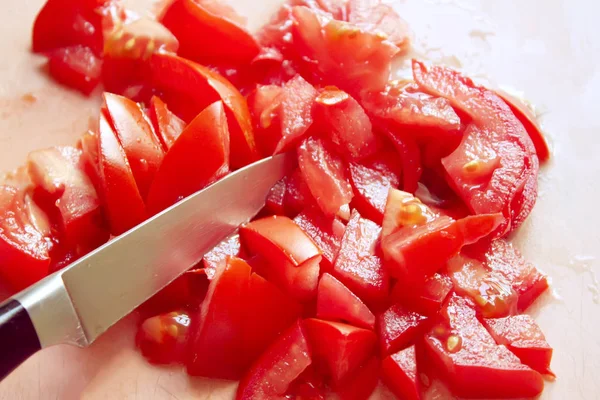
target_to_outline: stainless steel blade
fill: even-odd
[[[232,174],[215,184],[187,198],[76,262],[60,273],[85,337],[84,345],[92,342],[111,326],[195,264],[200,261],[204,254],[233,232],[242,224],[250,220],[263,207],[269,189],[294,167],[294,157],[289,154],[283,154],[256,163]]]

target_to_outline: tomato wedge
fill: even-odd
[[[420,338],[427,328],[429,321],[427,317],[410,310],[399,304],[394,304],[379,316],[377,321],[378,329],[378,334],[380,346],[380,354],[383,356],[391,354],[404,349],[414,343],[415,339]]]
[[[97,87],[101,80],[102,68],[102,60],[96,56],[90,48],[82,46],[72,46],[52,51],[49,56],[48,69],[51,76],[57,81],[67,86],[78,90],[88,96]]]
[[[395,148],[398,154],[400,155],[402,163],[402,189],[407,192],[415,193],[418,187],[418,183],[422,174],[422,166],[420,150],[415,139],[398,130],[392,131],[384,130],[384,132]]]
[[[308,207],[301,213],[294,218],[294,222],[309,236],[323,253],[322,267],[325,266],[327,270],[331,269],[340,248],[345,229],[344,224],[338,219],[334,217],[329,217],[323,214],[320,210],[315,207]]]
[[[382,378],[387,387],[391,390],[393,394],[399,398],[407,400],[417,400],[421,399],[421,395],[419,377],[417,369],[417,362],[415,346],[412,346],[386,357],[382,362]]]
[[[258,85],[254,91],[249,95],[247,99],[255,130],[255,138],[257,146],[263,156],[269,156],[273,154],[281,138],[281,133],[282,129],[279,118],[279,111],[281,103],[281,95],[283,91],[282,87],[275,85]]]
[[[183,131],[166,155],[162,164],[158,170],[149,191],[147,204],[150,213],[155,214],[212,183],[228,173],[230,156],[229,149],[229,137],[225,113],[222,102],[218,101],[209,106],[194,119]]]
[[[353,373],[347,377],[334,388],[337,395],[341,400],[365,400],[369,399],[376,388],[379,381],[380,367],[381,361],[374,355]]]
[[[239,16],[230,8],[218,1],[210,0],[175,0],[165,9],[159,19],[177,38],[180,44],[179,55],[197,62],[206,63],[247,64],[259,53],[259,45],[250,33],[242,26]],[[227,15],[222,15],[225,10]]]
[[[104,202],[105,210],[113,236],[121,234],[145,220],[147,215],[145,205],[138,188],[124,150],[118,140],[116,134],[105,115],[102,111],[99,118],[98,137],[99,167],[101,187],[99,191]]]
[[[190,316],[184,312],[173,311],[166,314],[159,315],[146,319],[139,328],[135,339],[136,345],[140,350],[142,354],[150,363],[162,365],[167,364],[179,364],[184,362],[186,345],[190,323]]]
[[[390,298],[394,302],[399,303],[422,315],[431,316],[435,315],[440,309],[442,305],[454,287],[452,281],[447,275],[436,273],[427,279],[423,285],[410,286],[404,285],[400,282],[396,283],[392,290]]]
[[[219,100],[223,100],[231,141],[231,154],[232,168],[237,169],[259,159],[254,137],[251,118],[246,100],[232,84],[220,75],[205,67],[180,57],[166,54],[154,54],[150,61],[152,80],[152,85],[163,92],[163,98],[173,112],[188,122],[207,106]]]
[[[212,280],[218,268],[226,263],[228,256],[239,256],[241,249],[241,245],[239,235],[235,235],[223,241],[209,252],[203,256],[203,264],[206,275],[210,281]]]
[[[186,125],[182,120],[170,111],[165,103],[158,96],[152,96],[151,101],[150,110],[149,114],[155,131],[158,135],[165,149],[167,150],[171,148],[183,131]]]

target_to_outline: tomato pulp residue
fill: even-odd
[[[263,213],[139,309],[150,317],[141,324],[136,340],[144,356],[154,364],[185,364],[190,375],[240,380],[237,399],[324,398],[331,390],[343,399],[367,399],[380,378],[399,399],[418,399],[440,382],[457,397],[536,397],[543,389],[543,376],[553,376],[550,366],[552,351],[534,320],[523,314],[548,287],[548,278],[525,259],[504,237],[523,223],[536,203],[539,164],[551,155],[534,116],[515,97],[480,86],[451,68],[406,59],[412,39],[406,22],[391,8],[377,0],[291,0],[256,34],[249,33],[235,10],[214,0],[173,0],[155,19],[137,17],[116,0],[63,2],[47,0],[34,25],[33,50],[49,56],[49,72],[62,83],[91,94],[99,84],[107,90],[98,118],[75,147],[58,147],[31,153],[24,167],[0,179],[0,277],[16,290],[26,287],[188,195],[259,159],[285,150],[297,154],[298,168],[271,189]],[[392,65],[403,59],[412,69],[400,80],[391,79]]]

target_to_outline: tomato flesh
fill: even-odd
[[[353,373],[348,376],[334,388],[337,395],[341,400],[365,400],[369,399],[375,390],[379,381],[381,361],[374,355]]]
[[[428,317],[422,315],[416,312],[410,310],[399,304],[395,304],[380,315],[377,322],[380,347],[380,352],[383,356],[391,354],[406,348],[414,342],[416,338],[421,336],[428,326]]]
[[[383,359],[382,364],[382,378],[387,387],[391,390],[393,394],[399,398],[409,400],[417,400],[421,399],[421,395],[419,377],[417,369],[417,362],[415,346],[412,346],[390,355]]]
[[[185,127],[185,123],[168,109],[167,105],[157,96],[152,96],[150,110],[149,114],[155,131],[158,135],[165,149],[167,150],[171,148],[183,131]]]
[[[229,256],[240,256],[241,246],[239,235],[235,235],[223,241],[209,252],[203,256],[203,264],[206,275],[210,281],[213,279],[218,268],[226,263]]]
[[[326,264],[327,269],[330,270],[340,249],[342,239],[345,229],[344,224],[338,219],[334,217],[328,217],[315,207],[309,207],[294,218],[294,222],[311,238],[323,254],[323,260],[322,264]]]
[[[51,76],[57,81],[69,87],[75,88],[84,94],[89,95],[97,87],[101,80],[102,66],[102,60],[96,56],[90,48],[81,46],[73,46],[55,50],[49,55],[48,70]]]
[[[393,288],[390,297],[392,301],[399,303],[422,315],[431,316],[435,315],[439,310],[453,288],[452,280],[446,275],[436,273],[426,280],[423,285],[406,285],[401,282],[397,282]]]
[[[185,350],[188,331],[190,324],[190,317],[187,313],[174,311],[167,314],[158,315],[145,320],[140,326],[136,335],[136,345],[140,350],[142,354],[150,363],[157,364],[178,364],[183,363],[185,356]]]

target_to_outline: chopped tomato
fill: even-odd
[[[377,322],[380,347],[380,354],[383,356],[391,354],[404,349],[414,343],[415,339],[420,338],[428,326],[428,318],[425,316],[410,310],[399,304],[395,304],[389,308],[379,316]]]
[[[389,278],[388,274],[375,250],[379,240],[381,228],[373,222],[362,218],[358,212],[354,211],[344,234],[341,247],[335,262],[332,274],[360,298],[370,306],[379,305],[387,298],[389,290]]]
[[[253,37],[243,26],[238,15],[230,8],[214,0],[174,0],[163,12],[159,19],[177,38],[180,44],[179,55],[197,62],[206,63],[247,64],[259,53],[259,45]],[[228,11],[224,16],[223,11]]]
[[[96,189],[100,187],[99,157],[98,135],[94,132],[90,130],[83,134],[77,146],[82,149],[82,156],[84,171]],[[97,190],[99,196],[102,196],[101,192]],[[102,198],[99,199],[103,202]]]
[[[414,311],[423,315],[432,316],[437,313],[453,288],[452,280],[446,275],[436,273],[427,279],[423,285],[406,285],[401,282],[397,282],[392,290],[391,297],[392,301],[400,303]]]
[[[73,46],[55,50],[50,53],[48,66],[48,70],[51,76],[57,81],[65,85],[81,91],[83,94],[88,95],[97,87],[101,80],[102,68],[102,60],[96,56],[90,48],[81,46]]]
[[[206,275],[210,281],[212,280],[218,268],[226,263],[228,256],[239,256],[241,249],[241,245],[239,235],[235,235],[227,239],[223,240],[220,244],[215,247],[203,257],[203,264]]]
[[[165,103],[158,96],[152,96],[149,114],[155,131],[158,135],[165,149],[167,150],[171,148],[183,131],[186,125],[182,120],[170,111]]]
[[[477,86],[469,79],[452,70],[442,67],[427,67],[422,63],[413,60],[413,71],[415,79],[421,88],[433,94],[448,98],[453,106],[470,116],[473,122],[466,129],[463,140],[457,149],[442,161],[450,179],[459,194],[472,211],[478,214],[502,212],[506,220],[499,229],[497,235],[503,235],[518,227],[530,212],[537,196],[536,181],[539,163],[533,144],[522,124],[503,100],[493,92],[484,88]]]
[[[105,209],[112,234],[117,235],[121,234],[145,220],[147,215],[145,206],[134,178],[132,170],[122,146],[119,142],[116,135],[105,114],[101,112],[99,119],[98,136],[99,166],[101,187],[99,191],[104,202]]]
[[[269,347],[244,375],[237,389],[236,400],[261,400],[284,399],[289,386],[312,362],[310,349],[301,323],[297,321],[275,341]]]
[[[246,100],[232,84],[220,75],[205,67],[180,57],[166,54],[154,54],[150,62],[152,78],[152,85],[163,92],[163,98],[172,111],[187,122],[191,120],[206,107],[218,100],[222,100],[225,107],[231,143],[231,160],[233,169],[239,168],[257,160],[258,154],[255,143],[251,118]]]
[[[396,232],[403,229],[405,231],[413,229],[431,222],[439,218],[439,215],[430,208],[422,203],[420,199],[407,192],[394,189],[390,189],[386,195],[385,212],[383,219],[382,230],[382,237],[387,237]]]
[[[326,272],[321,278],[319,283],[317,295],[317,311],[316,316],[321,319],[337,321],[341,321],[359,327],[373,330],[375,323],[375,317],[369,309],[360,299],[338,280]]]
[[[539,373],[520,363],[519,359],[504,346],[499,346],[476,317],[475,311],[465,299],[453,295],[441,313],[441,324],[434,327],[425,338],[425,347],[428,353],[428,359],[446,379],[454,394],[461,397],[476,398],[509,398],[534,397],[540,394],[543,389],[543,379]]]
[[[290,386],[286,393],[286,398],[298,400],[325,400],[327,388],[323,378],[315,369],[312,363],[308,368],[306,368]]]
[[[162,164],[158,170],[149,191],[147,204],[149,212],[153,214],[157,213],[186,197],[214,182],[229,172],[229,137],[224,108],[222,102],[218,101],[209,106],[194,119],[183,131],[166,155]]]
[[[399,398],[407,400],[417,400],[421,399],[419,377],[417,369],[417,362],[415,346],[412,346],[390,355],[382,360],[382,378],[387,387],[391,390],[393,394]]]
[[[376,388],[379,381],[380,367],[380,361],[375,355],[367,361],[352,374],[351,374],[335,387],[335,391],[340,400],[368,400]]]
[[[315,298],[319,275],[319,264],[322,252],[302,229],[289,218],[282,216],[272,216],[254,221],[240,228],[240,236],[242,243],[251,253],[262,256],[267,262],[264,270],[256,271],[295,297],[304,300]]]
[[[323,258],[322,267],[325,262],[328,270],[332,268],[336,257],[340,249],[342,238],[344,234],[345,228],[344,224],[338,219],[334,217],[329,217],[323,214],[320,210],[315,207],[308,207],[301,213],[294,218],[294,222],[314,241],[317,246],[323,253]]]
[[[539,327],[529,315],[524,314],[495,319],[485,319],[483,323],[499,345],[504,345],[518,357],[522,363],[541,373],[554,377],[554,373],[550,370],[550,366],[553,350],[547,342],[544,335]]]
[[[282,87],[274,85],[259,85],[247,98],[249,108],[251,113],[255,131],[255,138],[257,146],[263,156],[268,156],[273,155],[281,138],[282,127],[279,118],[279,113],[281,102]]]
[[[379,224],[383,223],[383,216],[385,209],[387,199],[390,188],[397,188],[400,182],[400,173],[402,169],[396,153],[388,151],[383,151],[360,163],[349,163],[350,181],[353,187],[354,195],[351,205],[359,211],[361,215]]]
[[[140,105],[124,97],[105,92],[104,97],[104,105],[120,142],[124,150],[131,168],[142,198],[146,198],[155,175],[163,162],[164,154],[161,144],[152,127],[145,115]]]
[[[402,162],[402,189],[407,192],[414,193],[418,187],[418,181],[420,180],[422,172],[422,167],[420,151],[416,141],[411,137],[399,131],[390,131],[386,130],[385,132],[387,137],[392,143],[400,157]]]
[[[299,168],[297,168],[288,178],[286,181],[286,193],[284,197],[284,200],[286,215],[295,216],[297,215],[306,208],[319,208],[319,207],[311,193],[309,188]]]
[[[373,132],[371,123],[368,116],[358,102],[347,93],[329,85],[323,89],[316,98],[316,112],[319,117],[319,129],[330,135],[330,139],[340,154],[351,160],[359,160],[374,154],[377,150],[378,142]]]
[[[287,182],[289,178],[285,177],[280,180],[272,187],[267,196],[265,203],[265,212],[272,215],[286,215],[285,204],[285,199],[287,188]]]
[[[68,245],[78,255],[83,255],[99,246],[108,240],[109,234],[104,221],[100,201],[93,184],[84,172],[84,162],[82,158],[82,151],[71,147],[55,147],[30,153],[28,157],[28,170],[36,187],[42,190],[51,201],[50,207],[57,209],[60,217],[58,223]]]
[[[147,319],[139,326],[136,336],[136,345],[140,350],[143,356],[150,362],[154,364],[179,364],[184,362],[186,345],[190,323],[190,317],[186,312],[178,311],[174,311],[167,314],[162,314]]]
[[[304,321],[304,326],[315,366],[327,376],[331,378],[334,384],[342,382],[344,378],[351,374],[374,354],[376,342],[376,336],[372,331],[340,323],[320,320],[311,318]]]

